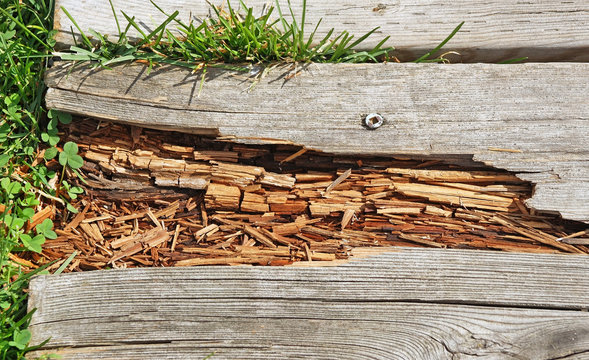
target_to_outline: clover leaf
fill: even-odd
[[[27,208],[17,208],[17,212],[21,218],[27,220],[33,217],[35,213],[34,209],[29,207]]]
[[[20,330],[16,329],[13,334],[13,341],[10,341],[8,345],[16,347],[20,350],[24,350],[27,346],[31,339],[32,335],[30,331],[26,329],[24,330]]]
[[[8,200],[9,199],[13,199],[21,191],[22,187],[20,183],[16,182],[11,182],[9,178],[3,178],[0,182],[0,187],[6,192]]]
[[[35,229],[39,235],[43,235],[46,239],[53,239],[57,238],[57,234],[52,230],[53,226],[53,222],[49,219],[45,219],[42,223],[38,224]]]
[[[50,111],[49,109],[47,116],[51,119],[55,119],[59,121],[59,122],[63,124],[67,124],[71,123],[72,119],[72,115],[71,114],[51,109]]]
[[[57,155],[58,151],[59,150],[55,147],[51,147],[47,149],[46,149],[44,154],[44,158],[47,160],[51,160],[52,159]]]
[[[41,253],[42,249],[41,245],[45,242],[45,237],[42,235],[38,235],[34,237],[32,237],[29,235],[25,234],[21,234],[20,239],[25,247],[29,250],[39,253]]]
[[[11,228],[16,230],[21,229],[24,225],[26,220],[20,217],[11,215],[12,214],[3,214],[4,219],[4,224],[5,224]]]
[[[77,154],[78,150],[78,145],[70,141],[65,144],[62,151],[59,155],[59,163],[63,166],[68,166],[72,169],[77,169],[83,166],[83,158]]]
[[[78,213],[78,211],[74,206],[69,203],[68,202],[66,206],[67,210],[68,210],[72,213]]]
[[[12,157],[10,154],[4,154],[0,155],[0,168],[4,167]],[[1,143],[1,139],[0,141]]]
[[[41,139],[45,142],[52,146],[54,146],[58,143],[60,139],[58,135],[57,136],[57,131],[50,131],[46,132],[43,132],[41,135]]]

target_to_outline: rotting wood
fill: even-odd
[[[33,355],[52,352],[62,355],[64,359],[139,358],[161,358],[165,348],[177,357],[191,356],[201,358],[214,351],[218,359],[252,358],[261,359],[301,357],[351,359],[378,358],[387,359],[403,355],[412,359],[452,359],[458,354],[476,354],[493,358],[557,358],[588,351],[589,347],[589,315],[585,310],[589,301],[589,264],[584,256],[512,254],[478,251],[395,248],[381,255],[359,251],[344,265],[332,267],[211,267],[125,270],[35,277],[31,283],[29,309],[37,308],[30,326],[35,344],[51,338],[42,350]],[[240,263],[243,259],[235,257],[194,261]],[[406,342],[422,346],[409,347]],[[379,334],[376,339],[366,334]]]
[[[589,64],[577,63],[525,64],[507,66],[486,64],[439,66],[421,66],[417,64],[309,65],[295,78],[285,82],[281,77],[288,68],[272,72],[250,92],[244,92],[243,83],[248,79],[224,70],[209,69],[208,78],[199,98],[193,98],[193,83],[200,81],[200,75],[180,68],[164,67],[147,76],[143,65],[118,66],[111,70],[90,70],[83,66],[71,71],[61,63],[48,71],[47,82],[50,87],[46,98],[48,106],[59,110],[144,126],[191,132],[234,136],[236,141],[262,143],[271,141],[290,142],[334,154],[409,155],[448,158],[450,154],[470,156],[488,165],[513,171],[518,176],[535,184],[534,196],[526,203],[536,210],[559,212],[564,218],[589,222],[589,166],[586,161],[589,151],[585,135],[588,124],[589,103],[584,96],[589,90]],[[229,176],[224,182],[243,188],[262,175],[255,168],[236,166],[234,175],[226,171],[229,165],[212,164],[213,168]],[[385,125],[371,132],[362,127],[362,116],[377,111],[385,117]],[[514,148],[522,152],[496,152],[488,148]]]
[[[305,29],[312,29],[323,19],[314,37],[318,42],[332,27],[338,32],[346,30],[358,37],[378,26],[376,33],[363,42],[362,46],[373,47],[386,36],[392,35],[387,44],[398,49],[392,54],[403,60],[412,60],[435,48],[460,22],[465,21],[463,28],[447,45],[447,49],[461,53],[458,59],[463,62],[483,61],[494,62],[526,56],[532,61],[589,61],[589,31],[578,24],[589,24],[589,8],[586,2],[579,0],[563,2],[516,2],[505,0],[496,0],[490,3],[481,0],[448,2],[430,1],[365,0],[360,4],[354,0],[307,0]],[[117,39],[116,25],[109,2],[95,1],[58,0],[56,4],[55,27],[59,31],[56,38],[60,48],[76,45],[70,31],[75,28],[60,7],[66,8],[84,31],[89,29],[108,34],[110,39]],[[113,0],[112,4],[117,12],[122,27],[125,23],[121,11],[131,16],[136,16],[136,21],[145,21],[148,25],[139,23],[147,33],[167,18],[149,2],[136,0],[127,1]],[[171,15],[177,9],[180,13],[177,18],[185,22],[210,16],[212,12],[208,2],[181,0],[160,0],[157,4]],[[280,4],[286,18],[291,19],[288,10],[290,4],[298,23],[302,13],[302,1],[291,1],[281,0]],[[253,15],[259,15],[270,3],[262,0],[251,0],[246,3],[248,7],[254,7]],[[138,36],[137,32],[131,27],[129,37]],[[226,3],[220,0],[211,2],[218,6]],[[239,9],[239,1],[231,1],[234,7]],[[82,42],[78,35],[77,43]],[[275,19],[278,11],[274,11]]]
[[[82,210],[72,221],[54,221],[58,239],[45,241],[42,255],[35,255],[34,261],[64,260],[76,249],[79,263],[70,270],[77,271],[112,267],[160,266],[251,263],[258,265],[282,265],[308,259],[305,250],[308,246],[311,260],[319,265],[334,259],[346,259],[354,248],[370,246],[419,246],[484,249],[538,253],[589,253],[585,245],[572,245],[557,240],[579,232],[587,227],[564,223],[551,215],[532,213],[521,204],[531,192],[530,185],[507,173],[478,167],[458,172],[455,166],[438,161],[406,160],[327,155],[309,150],[287,163],[279,163],[296,151],[296,147],[244,145],[217,139],[143,129],[137,146],[133,150],[132,131],[127,126],[85,119],[75,121],[63,130],[68,135],[63,141],[75,141],[86,161],[80,172],[93,180],[81,185],[87,189],[87,194],[72,203]],[[155,182],[161,166],[149,171],[150,157],[175,166],[193,152],[209,148],[211,159],[199,161],[196,177],[210,179],[210,184],[200,191],[178,183],[164,189]],[[469,194],[463,200],[449,202],[444,198],[403,193],[400,188],[420,185],[449,194]],[[144,173],[138,175],[146,184],[139,186],[129,186],[135,177],[129,172],[138,166],[133,157],[143,157]],[[412,168],[440,175],[435,181],[404,174]],[[487,210],[477,207],[477,201],[487,204],[490,199],[503,205],[498,209]],[[236,185],[229,185],[237,172],[254,175]],[[146,244],[145,237],[159,228],[165,229],[158,235],[156,244]],[[238,154],[234,162],[226,163],[219,159],[226,156],[219,149]],[[265,174],[271,174],[274,179],[288,179],[289,187],[265,180]],[[289,255],[267,252],[283,246],[291,248]],[[327,194],[324,190],[343,174],[347,176]],[[463,183],[484,172],[486,181]],[[114,166],[108,175],[96,162]],[[175,170],[177,174],[195,174],[185,168]],[[125,202],[112,197],[112,193],[124,194]],[[109,141],[120,144],[116,147],[97,145]],[[118,178],[118,172],[124,172],[125,178]],[[242,246],[249,246],[252,251],[244,251]],[[109,191],[101,192],[106,184]]]
[[[241,193],[238,187],[234,186],[228,186],[226,185],[213,183],[207,187],[207,191],[205,197],[207,208],[217,210],[236,210],[239,208],[240,200]]]
[[[139,234],[129,239],[121,246],[122,250],[114,254],[110,262],[111,263],[125,257],[129,257],[145,249],[150,249],[163,243],[169,239],[169,234],[164,230],[157,227],[142,234]]]

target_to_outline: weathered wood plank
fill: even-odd
[[[449,359],[486,357],[492,359],[556,359],[589,350],[589,314],[581,312],[473,307],[468,306],[401,303],[360,303],[340,302],[329,304],[319,301],[292,300],[222,300],[194,301],[190,299],[166,304],[158,300],[149,306],[140,304],[113,317],[59,321],[60,328],[46,334],[54,337],[64,335],[81,342],[68,341],[75,348],[45,351],[61,355],[63,359],[202,359],[214,352],[212,359],[413,359]]]
[[[353,0],[307,0],[306,29],[313,29],[319,20],[323,19],[316,38],[325,35],[329,29],[334,28],[338,31],[348,30],[358,36],[379,25],[379,30],[366,42],[365,46],[373,46],[386,36],[391,35],[388,45],[397,47],[395,55],[404,60],[412,60],[433,48],[451,32],[460,22],[466,21],[462,30],[446,47],[461,53],[460,60],[464,62],[479,61],[495,62],[512,58],[527,56],[533,61],[589,61],[589,29],[581,24],[589,24],[589,3],[581,0],[555,2],[551,1],[517,2],[507,0],[483,1],[429,1],[367,0],[360,2]],[[117,27],[108,1],[57,0],[56,5],[55,27],[60,31],[56,39],[62,46],[74,44],[71,32],[73,25],[59,7],[65,7],[84,31],[90,28],[115,37]],[[112,0],[120,20],[125,24],[121,11],[136,17],[145,28],[152,30],[166,18],[148,0]],[[179,18],[186,22],[191,18],[197,21],[210,15],[211,11],[206,1],[170,0],[160,0],[156,3],[169,13],[180,10]],[[260,14],[264,6],[272,5],[275,1],[251,0],[246,3]],[[294,12],[298,20],[302,11],[302,1],[292,1]],[[282,10],[287,10],[287,1],[280,0]],[[213,4],[220,5],[225,1],[215,0]],[[239,2],[235,0],[232,6],[237,6]]]
[[[314,64],[297,69],[296,76],[286,80],[285,76],[296,74],[288,68],[274,69],[249,92],[253,80],[248,74],[209,69],[204,87],[199,97],[200,75],[181,68],[161,67],[148,74],[143,65],[118,66],[111,71],[78,67],[68,74],[69,69],[61,63],[48,71],[46,80],[49,88],[46,99],[48,107],[79,114],[149,127],[200,133],[214,131],[223,136],[234,136],[246,142],[286,141],[330,153],[388,155],[399,154],[422,155],[472,154],[477,161],[516,172],[536,184],[535,194],[528,204],[539,210],[560,212],[564,218],[589,222],[589,144],[586,140],[586,131],[589,124],[589,64],[576,63],[504,65],[476,64],[447,66],[407,64],[340,65]],[[385,117],[385,124],[377,130],[368,130],[362,126],[363,116],[376,111]]]
[[[33,343],[52,337],[44,351],[58,353],[69,359],[139,358],[144,359],[203,358],[212,351],[216,351],[215,359],[331,358],[344,359],[439,359],[462,358],[551,359],[587,353],[589,349],[589,313],[575,310],[589,307],[589,261],[583,256],[516,254],[476,251],[399,248],[391,252],[334,267],[218,267],[143,269],[94,272],[37,277],[31,281],[30,309],[37,308],[32,320]]]

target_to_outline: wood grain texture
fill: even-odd
[[[372,47],[386,36],[392,36],[387,45],[396,47],[395,55],[404,60],[412,60],[437,46],[460,22],[466,21],[462,30],[445,48],[462,53],[459,59],[464,62],[480,61],[493,62],[525,56],[532,61],[589,61],[589,28],[583,25],[589,24],[589,4],[583,0],[565,1],[536,1],[516,2],[507,0],[481,1],[462,0],[458,1],[378,0],[307,0],[306,29],[312,30],[321,18],[323,19],[316,38],[323,36],[333,27],[339,32],[346,30],[359,36],[378,26],[379,30],[365,42],[365,47]],[[60,30],[56,40],[63,46],[73,45],[72,24],[59,7],[64,6],[72,15],[83,31],[91,28],[99,32],[115,36],[117,27],[108,1],[57,0],[56,5],[55,28]],[[147,0],[112,0],[122,27],[126,25],[121,10],[131,16],[135,15],[145,29],[152,30],[166,18]],[[170,14],[176,10],[180,11],[179,19],[188,22],[191,15],[195,22],[210,15],[211,9],[205,0],[192,1],[184,0],[161,0],[156,3]],[[260,15],[264,6],[273,5],[275,1],[251,0],[245,3]],[[302,10],[302,0],[292,1],[294,14],[299,21]],[[287,1],[280,0],[282,10],[287,10]],[[213,4],[220,5],[225,1],[215,0]],[[236,7],[240,3],[236,0],[231,3]]]
[[[589,261],[584,256],[515,254],[478,251],[397,248],[390,252],[334,267],[212,267],[116,270],[36,277],[31,283],[29,309],[38,308],[32,320],[33,343],[52,337],[42,352],[59,353],[65,359],[153,359],[202,358],[214,351],[214,359],[292,359],[306,357],[317,359],[532,359],[581,358],[589,353],[589,313],[577,310],[589,307]]]
[[[517,65],[459,64],[445,66],[412,64],[313,64],[294,70],[286,67],[274,69],[250,90],[254,80],[246,73],[209,69],[204,87],[199,97],[200,74],[183,69],[165,66],[148,73],[143,65],[118,66],[111,71],[79,67],[72,70],[60,63],[48,71],[46,80],[50,88],[45,99],[49,108],[147,127],[236,137],[238,141],[254,143],[286,141],[329,153],[388,155],[404,154],[416,156],[472,155],[476,161],[515,172],[536,184],[534,196],[527,204],[538,210],[559,212],[565,218],[589,222],[589,143],[586,139],[589,122],[589,64],[577,63],[530,64]],[[377,130],[368,130],[362,126],[363,116],[376,111],[385,117],[385,124]]]

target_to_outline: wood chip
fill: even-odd
[[[55,212],[55,207],[52,205],[47,205],[40,211],[35,213],[29,221],[27,227],[28,230],[34,229],[36,226],[40,224],[45,220],[54,216]]]
[[[251,236],[261,243],[271,248],[275,248],[276,246],[269,237],[266,236],[261,233],[252,227],[247,225],[244,227],[244,231]]]
[[[216,210],[237,210],[240,204],[241,190],[236,186],[230,186],[221,184],[211,183],[208,187],[205,196],[205,201],[207,209]]]
[[[307,148],[303,148],[289,156],[280,162],[280,164],[283,164],[291,161],[302,155],[307,152]]]
[[[354,209],[346,209],[342,217],[341,224],[341,229],[343,230],[347,227],[350,222],[354,217],[356,212]]]
[[[219,226],[215,224],[212,224],[200,230],[195,233],[194,236],[198,238],[202,236],[204,236],[208,234],[218,230],[219,228]]]
[[[177,240],[179,235],[180,230],[180,226],[181,225],[177,224],[175,230],[172,241],[171,248],[170,250],[173,252],[175,251],[175,248],[177,244]]]
[[[327,187],[324,193],[324,195],[328,193],[332,190],[337,186],[343,182],[351,175],[352,169],[348,169],[343,173]]]
[[[155,228],[142,234],[138,235],[132,239],[134,243],[127,247],[122,251],[115,253],[108,263],[112,263],[122,258],[131,256],[145,249],[149,249],[163,243],[169,239],[169,234],[164,230],[157,228]]]
[[[159,224],[158,219],[149,208],[146,212],[147,217],[155,224],[155,226],[161,229],[162,229],[162,227],[160,223]]]
[[[311,253],[309,248],[307,244],[305,243],[303,244],[305,251],[306,257],[308,262],[311,262],[312,260]]]
[[[108,220],[113,218],[113,216],[111,215],[104,215],[95,217],[91,218],[87,218],[83,220],[81,222],[86,224],[98,221]]]
[[[87,203],[82,211],[77,214],[76,215],[72,221],[65,226],[63,230],[67,232],[68,231],[77,227],[85,217],[85,215],[89,209],[91,204]]]

